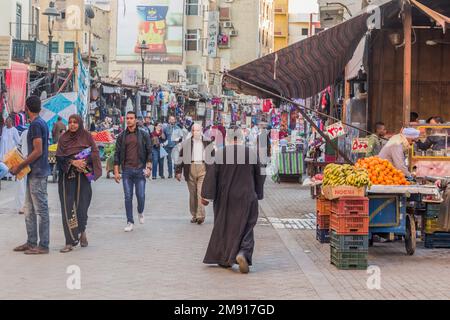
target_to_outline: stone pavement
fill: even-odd
[[[146,225],[137,225],[132,233],[124,233],[125,219],[122,187],[112,180],[102,179],[93,185],[94,195],[89,214],[88,230],[89,248],[79,248],[68,254],[59,254],[64,242],[56,183],[48,185],[51,220],[51,253],[46,256],[28,256],[12,252],[12,248],[24,242],[26,235],[23,216],[19,216],[14,208],[15,182],[3,182],[0,194],[0,299],[290,299],[450,299],[450,250],[426,250],[420,247],[414,257],[405,256],[402,243],[377,244],[370,251],[370,264],[379,266],[381,271],[381,290],[368,290],[366,283],[369,276],[366,271],[339,271],[329,264],[329,246],[319,244],[315,239],[314,203],[309,196],[309,189],[302,188],[297,184],[274,184],[268,180],[266,187],[266,199],[261,202],[260,221],[255,229],[256,243],[253,267],[248,275],[241,275],[237,269],[227,270],[202,264],[212,227],[212,210],[208,207],[206,224],[200,226],[189,223],[187,185],[173,180],[149,181],[147,185],[146,214]],[[81,290],[69,290],[65,284],[68,278],[67,267],[77,265],[81,271]]]

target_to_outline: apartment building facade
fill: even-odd
[[[95,5],[89,5],[83,0],[53,0],[60,15],[54,21],[52,28],[53,39],[51,44],[51,48],[54,62],[59,61],[61,67],[71,68],[73,64],[73,53],[78,44],[78,46],[83,57],[92,61],[97,65],[98,74],[106,77],[109,73],[109,58],[110,38],[111,34],[110,29],[110,12],[105,8],[100,8]],[[49,5],[51,0],[40,0],[41,16],[40,31],[41,37],[45,43],[49,43],[48,22],[48,18],[42,14]]]
[[[288,38],[289,38],[289,0],[275,0],[273,5],[274,9],[274,27],[273,25],[274,31],[274,51],[279,50],[287,46],[289,42]]]
[[[260,57],[263,51],[268,53],[272,44],[267,40],[265,45],[260,36],[261,22],[260,9],[262,3],[273,0],[160,0],[156,1],[140,0],[111,0],[111,33],[109,75],[113,78],[120,78],[124,73],[135,72],[139,80],[142,76],[142,56],[145,62],[144,78],[149,79],[150,83],[167,83],[180,84],[198,88],[200,92],[221,93],[221,71],[231,69]],[[139,49],[143,40],[148,49]]]
[[[289,16],[289,34],[288,43],[289,45],[302,40],[310,36],[318,33],[323,30],[321,26],[318,13],[290,13]]]

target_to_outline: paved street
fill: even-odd
[[[285,183],[277,185],[268,180],[266,187],[266,199],[261,202],[260,222],[255,230],[256,236],[255,264],[250,274],[242,275],[235,267],[232,271],[201,264],[212,228],[212,211],[208,207],[206,224],[201,226],[191,224],[187,203],[188,194],[186,184],[170,180],[150,181],[147,186],[146,225],[137,225],[132,233],[124,233],[125,219],[122,187],[107,179],[102,179],[94,185],[94,195],[88,225],[89,247],[66,254],[58,253],[64,242],[56,184],[49,184],[49,198],[51,217],[51,253],[46,256],[28,256],[13,252],[12,248],[26,240],[24,217],[18,215],[14,209],[15,182],[2,182],[0,198],[0,299],[7,299],[89,299],[93,298],[104,299],[431,299],[450,299],[450,250],[425,250],[421,242],[415,256],[405,256],[403,243],[377,243],[370,251],[369,264],[381,267],[381,290],[369,290],[366,284],[368,276],[367,271],[341,271],[329,264],[329,246],[315,241],[314,203],[309,196],[309,189],[303,189],[297,184]],[[67,266],[76,265],[81,268],[81,290],[70,290],[66,288]]]

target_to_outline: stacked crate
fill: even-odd
[[[450,233],[446,232],[446,230],[441,229],[439,225],[438,220],[440,209],[441,204],[436,204],[428,203],[425,217],[423,221],[424,225],[425,235],[424,242],[425,248],[433,249],[436,248],[450,248]]]
[[[321,196],[316,199],[316,239],[321,243],[330,243],[330,221],[331,209],[332,201],[328,200]]]
[[[366,269],[368,265],[369,223],[369,199],[365,197],[342,197],[337,199],[333,200],[331,208],[330,226],[331,230],[330,241],[331,245],[330,252],[331,263],[339,269],[347,270],[352,269],[359,270]]]

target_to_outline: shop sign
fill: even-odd
[[[369,145],[369,142],[367,138],[354,138],[352,142],[352,153],[367,153]]]
[[[0,36],[0,70],[4,70],[11,69],[11,65],[12,47],[12,37],[10,36]]]
[[[325,131],[326,133],[330,138],[330,139],[334,139],[343,135],[345,135],[345,131],[342,122],[338,122],[331,125],[327,126]]]
[[[211,57],[216,57],[217,55],[217,49],[219,29],[219,12],[217,11],[210,11],[208,14],[208,56]]]
[[[58,68],[61,69],[73,69],[74,65],[74,58],[72,53],[70,54],[52,53],[52,68],[56,68],[56,64],[58,63]]]

